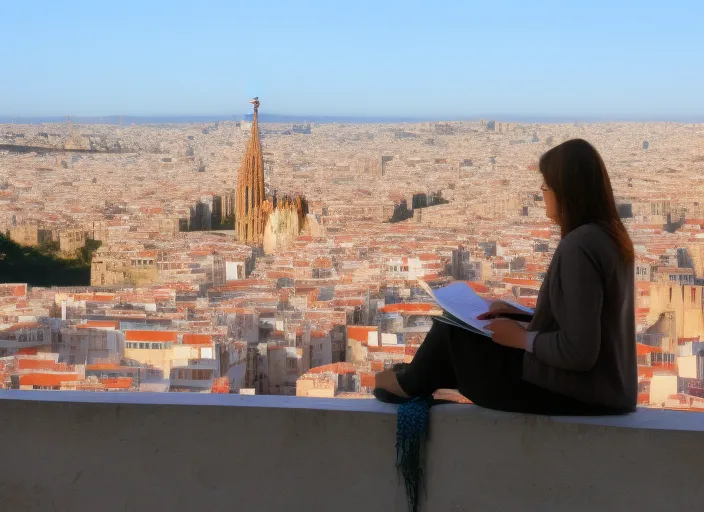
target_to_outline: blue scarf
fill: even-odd
[[[410,512],[418,512],[420,493],[423,482],[423,456],[422,452],[427,435],[429,418],[429,410],[434,401],[431,397],[426,398],[416,398],[406,403],[399,405],[397,416],[397,435],[396,444],[397,458],[396,465],[398,473],[404,480],[408,505]]]

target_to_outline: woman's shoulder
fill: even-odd
[[[600,259],[613,257],[618,259],[618,247],[606,230],[596,223],[588,223],[576,228],[569,233],[560,241],[559,248],[562,253],[567,253],[580,252],[593,257],[600,256]]]

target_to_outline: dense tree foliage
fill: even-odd
[[[33,286],[83,286],[90,285],[90,269],[92,253],[100,246],[100,242],[88,239],[85,247],[77,251],[76,256],[71,258],[60,255],[57,244],[50,243],[38,248],[19,245],[4,235],[0,234],[0,282],[6,283],[11,282],[26,283]]]

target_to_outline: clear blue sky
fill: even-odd
[[[515,115],[679,118],[704,115],[704,1],[637,1],[616,0],[502,1],[288,0],[217,1],[143,0],[99,1],[3,0],[0,21],[0,115],[101,115],[240,114],[248,110],[247,100],[256,94],[262,99],[262,112],[289,114],[459,118],[486,114]]]

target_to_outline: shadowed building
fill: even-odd
[[[21,245],[32,246],[34,247],[42,245],[53,240],[53,236],[51,230],[47,229],[43,229],[36,225],[32,224],[21,224],[21,225],[13,227],[9,230],[9,235],[12,240]]]

